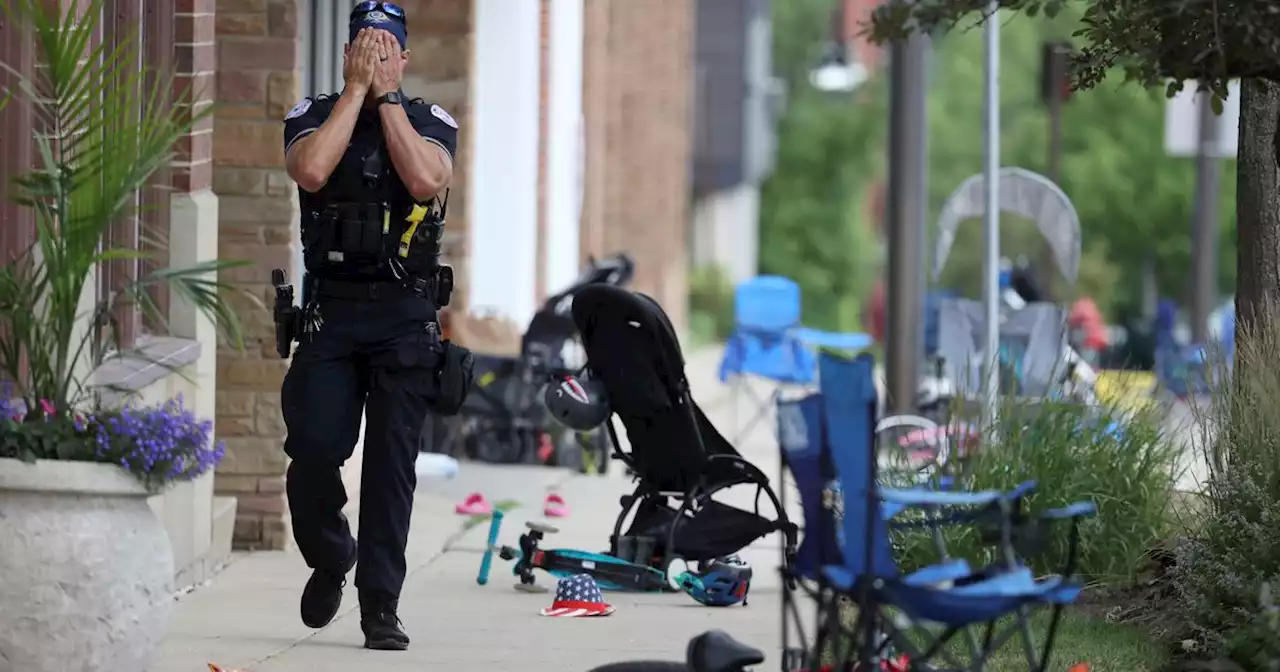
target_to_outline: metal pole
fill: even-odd
[[[1048,139],[1047,176],[1056,185],[1061,185],[1062,123],[1062,114],[1064,102],[1064,92],[1062,86],[1066,76],[1066,60],[1067,54],[1060,45],[1054,44],[1049,47],[1050,53],[1047,64],[1049,85],[1048,94],[1049,135]],[[1043,300],[1052,301],[1055,294],[1053,290],[1057,276],[1057,262],[1053,250],[1053,246],[1046,241],[1040,257],[1041,268],[1038,274],[1040,278],[1045,296]]]
[[[919,383],[918,368],[922,344],[923,240],[926,199],[924,191],[925,94],[927,35],[913,33],[909,38],[892,44],[890,54],[890,83],[887,214],[888,256],[886,359],[886,379],[889,410],[894,414],[915,412]]]
[[[1049,103],[1049,120],[1050,124],[1048,154],[1048,176],[1056,185],[1061,183],[1061,165],[1062,115],[1063,99],[1060,87],[1054,87]],[[1058,65],[1059,61],[1056,57],[1053,61],[1059,77],[1061,76],[1061,69]]]
[[[999,339],[999,266],[1000,255],[999,224],[1000,211],[999,204],[1000,130],[999,85],[1000,24],[998,0],[992,0],[988,5],[988,15],[984,24],[985,44],[985,121],[984,128],[986,143],[984,158],[984,257],[983,261],[984,283],[984,352],[986,359],[983,373],[985,386],[984,409],[988,423],[994,421],[998,405],[999,388],[998,361]]]
[[[918,114],[915,127],[918,134],[916,165],[919,197],[918,222],[920,250],[916,260],[918,271],[917,283],[919,321],[917,331],[917,362],[923,366],[927,361],[927,353],[925,328],[928,322],[926,310],[926,295],[928,291],[928,252],[930,239],[928,233],[929,204],[928,181],[928,130],[927,97],[932,81],[932,39],[921,34],[920,66],[922,79],[919,89]],[[934,375],[932,369],[927,375]]]
[[[1216,292],[1216,268],[1219,228],[1218,219],[1221,173],[1221,162],[1217,154],[1219,120],[1211,108],[1211,93],[1203,92],[1199,95],[1200,101],[1199,128],[1196,167],[1195,205],[1191,248],[1193,272],[1193,285],[1191,307],[1191,334],[1193,343],[1202,344],[1207,342],[1209,316],[1212,310]]]

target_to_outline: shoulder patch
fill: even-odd
[[[431,114],[452,128],[457,129],[458,125],[455,119],[441,107],[433,104],[430,109]]]
[[[308,111],[312,104],[312,100],[309,98],[305,98],[300,101],[288,112],[284,118],[286,120],[290,120],[299,117]]]

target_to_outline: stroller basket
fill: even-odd
[[[668,562],[676,556],[692,561],[706,560],[733,553],[775,530],[784,532],[788,559],[795,545],[796,527],[789,521],[765,474],[747,460],[716,430],[694,401],[690,393],[678,340],[667,316],[652,298],[615,287],[597,284],[578,291],[571,311],[581,337],[591,375],[601,382],[609,397],[611,408],[626,429],[631,451],[622,451],[612,420],[607,424],[616,455],[634,471],[639,482],[633,494],[625,498],[613,532],[615,541],[634,507],[636,514],[627,536],[653,536],[658,554]],[[757,500],[768,498],[777,516],[772,519],[712,500],[715,493],[738,484],[758,487]]]

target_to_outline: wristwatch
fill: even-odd
[[[399,105],[403,103],[403,96],[398,92],[393,91],[385,94],[378,98],[376,102],[380,105],[385,104],[392,104]]]

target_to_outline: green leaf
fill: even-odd
[[[104,31],[102,16],[112,10],[104,0],[82,0],[74,13],[44,0],[0,0],[0,9],[14,28],[30,36],[37,66],[28,77],[12,64],[0,64],[13,84],[3,94],[3,102],[20,98],[40,125],[34,140],[34,167],[12,178],[7,197],[30,212],[35,228],[35,243],[0,271],[0,378],[22,381],[19,390],[28,399],[48,398],[61,408],[82,397],[87,386],[86,376],[120,348],[114,312],[130,302],[162,323],[166,317],[145,290],[168,285],[172,295],[213,320],[230,344],[243,344],[238,317],[227,303],[216,273],[233,262],[202,263],[188,268],[161,269],[118,288],[108,299],[96,301],[87,309],[82,301],[94,270],[104,264],[168,257],[139,250],[115,248],[104,244],[114,224],[135,215],[136,193],[150,184],[152,175],[171,161],[176,141],[190,131],[192,124],[211,112],[208,107],[191,118],[182,102],[190,100],[190,89],[178,90],[172,78],[139,69],[141,45],[136,31]],[[162,249],[168,232],[146,233],[149,247]]]
[[[1214,114],[1219,116],[1223,114],[1224,105],[1224,101],[1222,97],[1216,94],[1213,94],[1210,100],[1210,105]]]

